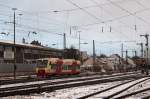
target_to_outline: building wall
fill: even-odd
[[[16,72],[35,72],[36,64],[18,64],[17,62],[16,67],[17,67]],[[0,66],[0,73],[13,73],[14,69],[14,64],[12,63],[8,64],[4,63],[1,63]]]
[[[16,47],[16,63],[24,63],[24,61],[31,59],[31,60],[36,59],[42,58],[55,57],[61,58],[62,56],[62,52],[52,51],[48,50],[46,51],[43,49],[44,50],[40,49],[36,49],[26,48],[20,47]],[[0,45],[0,60],[4,60],[2,61],[0,61],[0,63],[4,62],[7,63],[11,63],[15,62],[13,61],[14,59],[14,55],[13,57],[14,53],[13,46]]]

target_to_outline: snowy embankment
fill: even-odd
[[[79,87],[69,88],[65,89],[57,90],[53,92],[48,93],[44,92],[40,94],[35,94],[28,96],[16,96],[6,97],[2,99],[75,99],[81,97],[90,93],[91,93],[105,89],[118,84],[121,83],[126,82],[124,81],[118,81],[116,82],[107,83],[101,84],[91,85]]]

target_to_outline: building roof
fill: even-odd
[[[27,48],[36,49],[47,50],[60,51],[64,51],[61,49],[57,49],[44,46],[40,46],[26,43],[17,43],[19,42],[15,43],[15,45],[15,46]],[[6,41],[2,40],[0,41],[0,45],[8,45],[13,46],[14,44],[14,42],[10,41]]]

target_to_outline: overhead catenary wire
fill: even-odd
[[[114,21],[116,19],[116,20],[129,16],[131,16],[131,14],[127,13],[129,14],[121,16],[117,18],[115,18],[110,20],[106,20],[105,23],[107,22]],[[20,11],[25,13],[29,15],[35,15],[35,12],[34,14],[31,12],[29,12],[18,9]],[[150,10],[150,8],[145,8],[145,9],[134,12],[135,13],[140,13],[144,11]],[[127,2],[127,0],[120,0],[120,1],[113,2],[116,3]],[[0,4],[0,5],[8,8],[12,8],[12,7],[2,4]],[[89,25],[100,24],[102,22],[98,23],[100,22],[96,23],[90,24],[86,24]],[[99,6],[104,5],[102,4],[98,4],[100,5],[95,5],[96,7]],[[134,1],[136,0],[128,0],[129,1]],[[110,3],[105,3],[108,4],[112,4]],[[137,0],[136,1],[137,3],[138,1]],[[84,8],[84,7],[82,8],[83,10]],[[81,9],[81,8],[77,8],[80,9]],[[82,25],[85,26],[87,25]],[[67,9],[66,11],[68,11]],[[44,17],[43,19],[45,19]],[[87,7],[85,7],[85,8],[86,8]],[[59,12],[59,11],[58,10],[58,12]],[[61,11],[60,10],[60,12],[61,12]]]
[[[114,5],[115,6],[119,8],[127,13],[128,13],[133,16],[134,16],[138,19],[149,25],[150,25],[150,23],[146,21],[141,17],[137,16],[133,13],[132,13],[126,9],[125,9],[119,5],[110,0],[106,0],[108,1]]]
[[[104,21],[103,22],[108,23],[106,22],[110,22],[121,19],[122,18],[129,16],[131,16],[131,14],[127,14],[127,15],[120,16],[116,18]],[[150,8],[145,8],[145,9],[134,12],[135,13],[140,13],[144,11],[150,10]],[[84,26],[88,26],[92,25],[101,24],[102,22],[98,22],[96,23],[84,25],[81,25]],[[25,11],[25,14],[26,13],[31,15],[30,12]],[[10,8],[12,7],[6,6],[4,7],[8,7]],[[23,12],[24,12],[24,11],[20,10]],[[46,18],[41,18],[44,19]],[[32,15],[33,15],[33,14],[32,13]],[[81,27],[81,26],[80,26],[80,27]]]
[[[75,3],[70,0],[65,0],[67,1],[71,4],[78,8],[79,8],[84,12],[93,18],[98,21],[102,21],[100,19],[86,10],[82,8]],[[102,31],[103,33],[103,28]],[[114,30],[116,31],[115,28]],[[103,21],[103,23],[104,23],[104,22]],[[126,35],[126,37],[127,37],[127,36]]]
[[[55,23],[52,24],[48,22],[39,21],[42,22],[44,25],[44,23],[49,25],[46,25],[50,27],[48,28],[52,27],[50,28],[55,28],[63,24],[53,24]],[[22,18],[23,22],[26,21],[27,23],[27,21],[31,22],[35,22],[36,24],[36,20],[34,20],[27,18]],[[5,15],[1,14],[0,15],[1,16],[7,17],[9,15]],[[5,19],[1,20],[0,21],[3,21],[4,23],[8,21],[9,20],[3,20]]]
[[[121,20],[119,19],[125,18],[129,16],[133,16],[131,14],[127,14],[125,15],[124,15],[114,18],[107,20],[106,20],[99,22],[91,23],[89,24],[79,25],[79,27],[84,27],[88,26],[97,25],[99,24],[111,22]],[[145,11],[150,10],[150,8],[146,8],[135,12],[132,12],[134,13],[132,14],[137,13],[135,14],[142,13]]]
[[[93,0],[89,0],[91,1],[95,4],[97,4],[99,3]],[[112,27],[110,25],[110,29],[109,32],[111,32],[112,31]],[[97,6],[101,9],[103,8],[101,6]],[[107,12],[104,8],[102,9],[108,13],[108,10]],[[102,28],[102,33],[104,30],[102,26]],[[127,37],[123,32],[121,33],[123,34]],[[110,13],[109,12],[109,14],[110,14]],[[112,21],[111,20],[111,22],[112,22]],[[104,23],[104,22],[103,21],[103,23]]]
[[[75,3],[70,0],[65,0],[68,2],[81,10],[86,13],[93,18],[97,20],[99,20],[99,18],[92,14],[88,12],[88,11],[83,8],[79,6]]]
[[[71,12],[80,10],[80,8],[73,8],[74,9],[70,9],[58,10],[54,10],[54,9],[46,11],[40,11],[38,12],[43,14],[44,12],[45,14],[49,13],[53,13],[54,12],[58,13]],[[94,7],[101,6],[110,5],[112,3],[107,2],[105,3],[94,5],[87,6],[83,7],[80,7],[83,9],[96,8]],[[127,2],[128,1],[129,2],[134,0],[119,0],[114,2],[119,3]]]
[[[37,14],[37,12],[34,13],[22,10],[18,9],[17,11],[19,11],[19,13],[23,13],[28,15],[31,16],[36,16]],[[6,7],[4,8],[9,8],[9,9],[13,8],[13,7],[3,4],[1,4],[2,2],[0,4],[0,6]],[[49,19],[45,18],[47,17],[40,16],[42,20],[49,21]],[[58,21],[58,20],[53,19],[53,20]],[[12,14],[11,17],[13,17]],[[59,20],[59,22],[60,22],[60,21]]]

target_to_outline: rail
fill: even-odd
[[[132,80],[124,83],[113,86],[103,90],[92,93],[79,98],[77,99],[83,99],[92,97],[96,95],[103,94],[105,94],[102,98],[105,99],[109,99],[121,93],[134,86],[145,81],[150,79],[149,77],[142,80],[138,81],[137,80],[136,78],[136,80]],[[115,89],[116,88],[120,88],[121,90],[115,92],[110,94],[108,94],[108,91],[111,91]],[[126,87],[122,88],[121,87],[133,82],[136,81],[138,82],[134,83]],[[116,98],[118,99],[122,99],[122,97],[118,97],[120,98]],[[106,95],[107,92],[107,96],[104,96]]]

